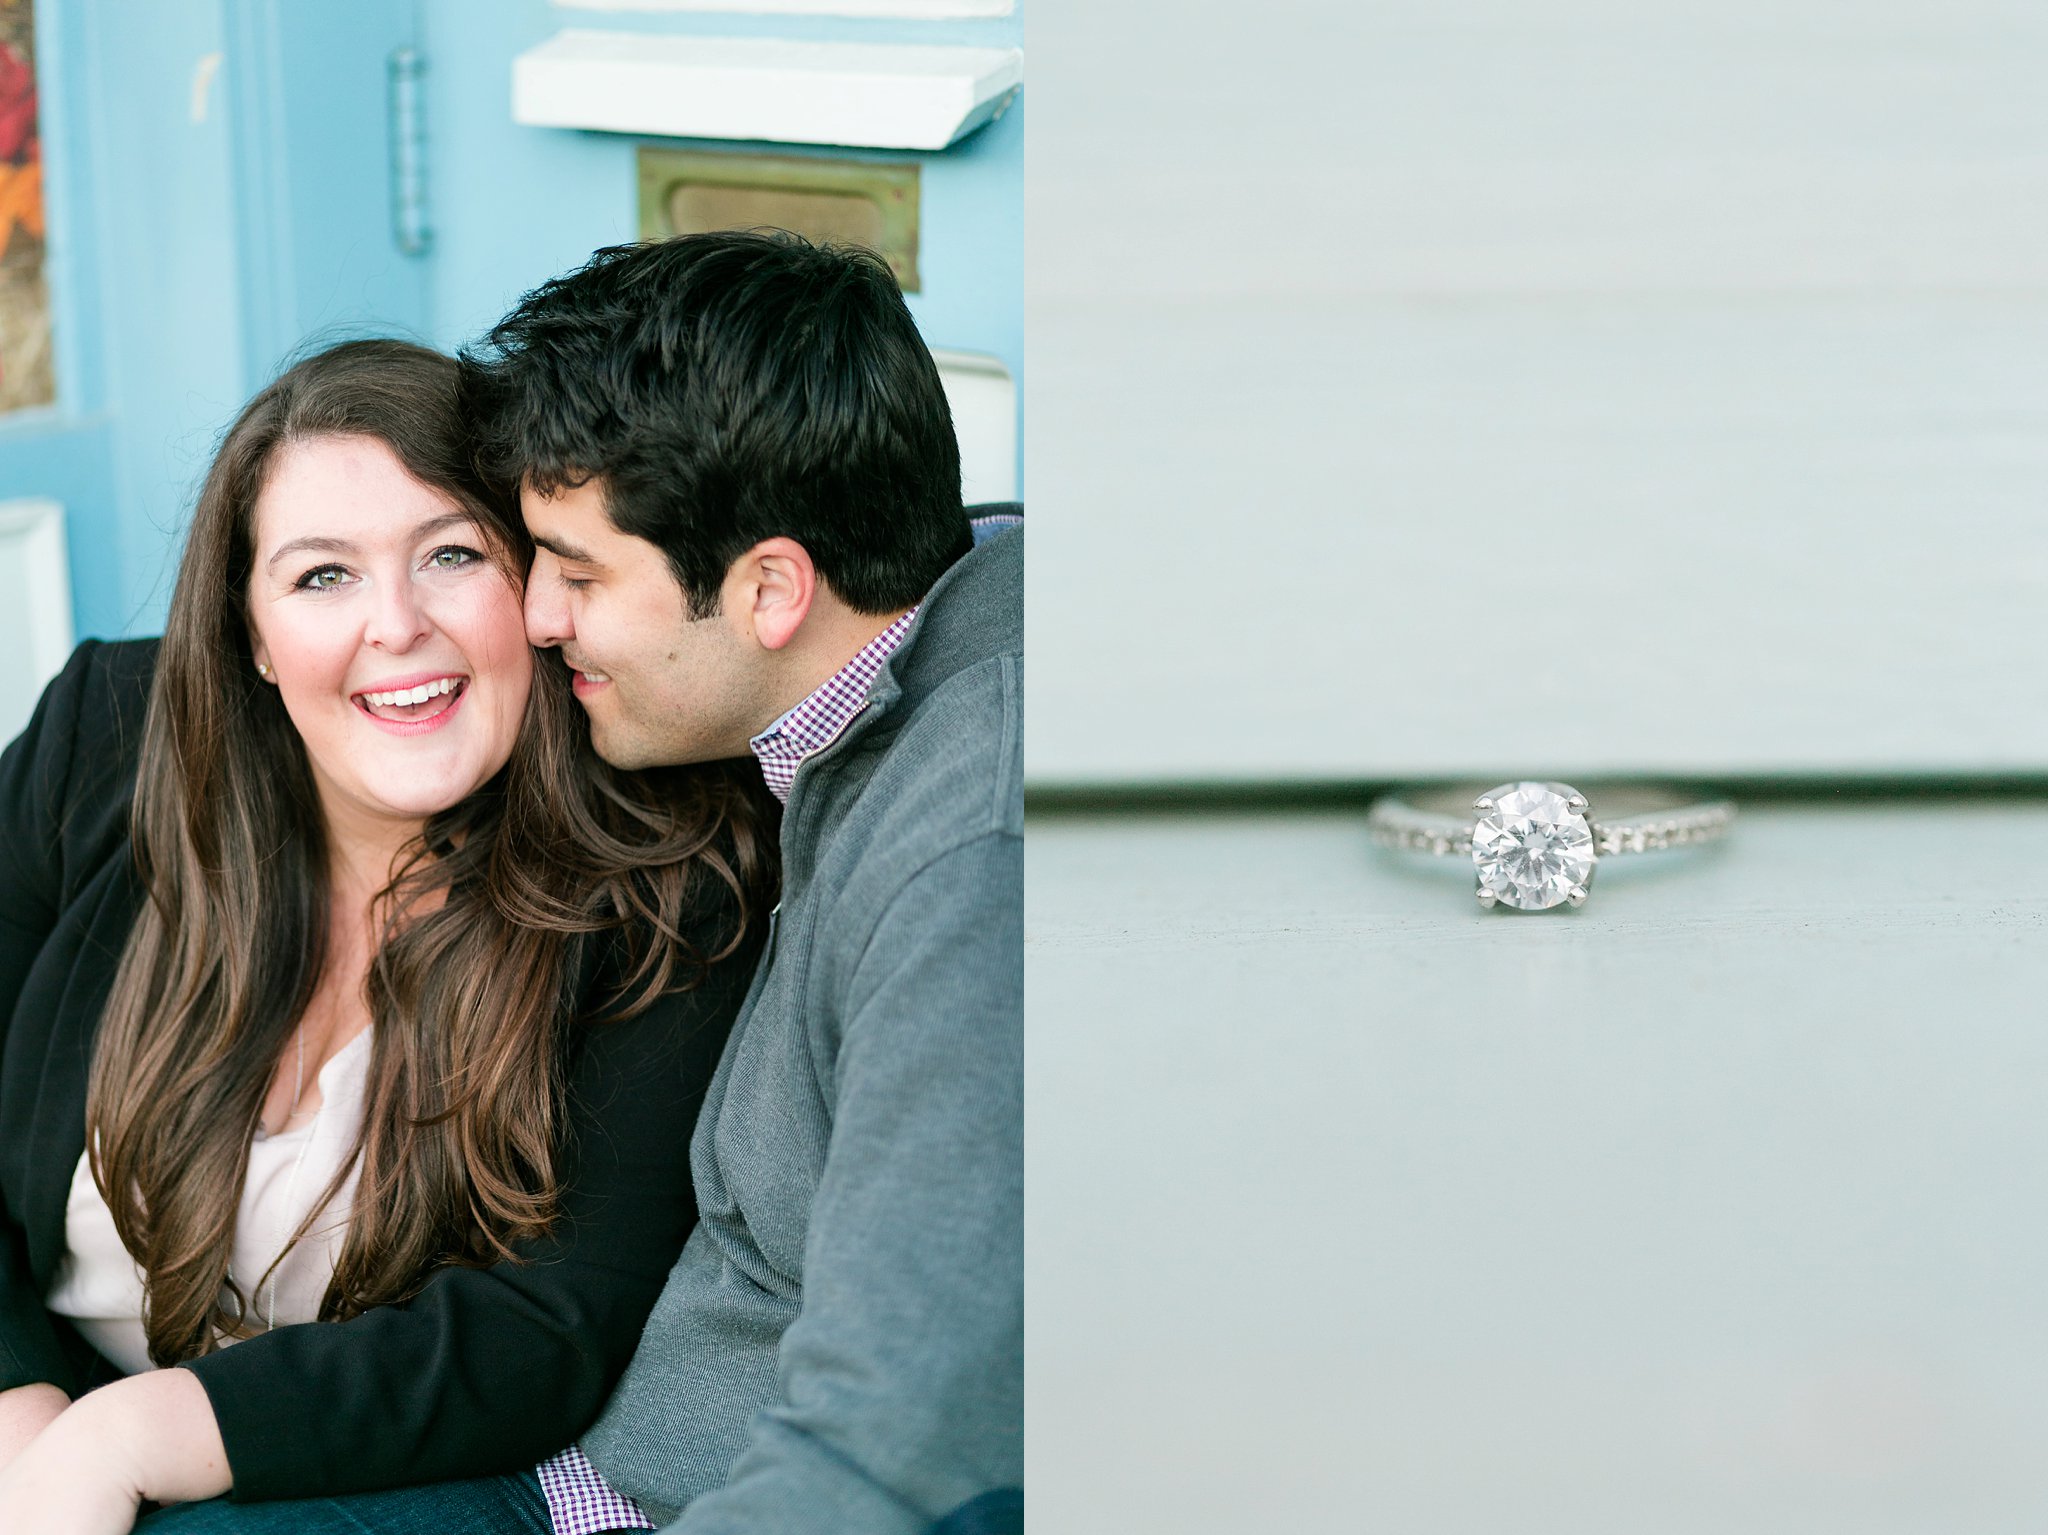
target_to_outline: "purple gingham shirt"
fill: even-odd
[[[800,762],[835,740],[867,706],[870,688],[881,668],[900,645],[919,611],[915,606],[891,622],[833,676],[749,743],[772,793],[786,805]]]
[[[577,1446],[571,1446],[538,1468],[540,1484],[547,1503],[555,1535],[598,1535],[603,1532],[657,1528],[632,1499],[613,1491]]]
[[[831,678],[749,743],[772,793],[786,805],[800,762],[836,739],[866,707],[873,681],[910,629],[919,609],[913,607],[886,627]],[[611,1531],[650,1530],[657,1528],[632,1499],[613,1490],[576,1446],[571,1446],[537,1469],[556,1535],[603,1535]],[[1016,514],[993,514],[973,519],[971,526],[977,544],[1022,521]]]

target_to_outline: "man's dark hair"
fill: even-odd
[[[665,552],[695,617],[714,612],[731,562],[763,539],[784,535],[803,545],[828,588],[857,612],[882,613],[914,605],[972,541],[961,498],[958,446],[936,367],[884,262],[861,248],[817,245],[782,231],[706,234],[601,250],[581,269],[535,288],[461,361],[480,466],[491,479],[552,494],[599,478],[612,524]]]

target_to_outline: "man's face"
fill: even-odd
[[[746,756],[750,738],[773,720],[760,717],[759,648],[730,609],[703,619],[690,619],[682,590],[664,554],[649,541],[621,532],[608,519],[603,482],[594,480],[549,497],[523,487],[521,511],[537,549],[525,596],[526,635],[536,647],[559,647],[589,719],[594,749],[613,766],[636,768]]]

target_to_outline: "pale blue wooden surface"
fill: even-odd
[[[1035,817],[1028,836],[1028,1437],[1034,1519],[1063,1532],[1375,1529],[1494,1534],[2037,1531],[2048,1504],[2048,1004],[2048,803],[1973,803],[1754,811],[1723,849],[1605,870],[1583,913],[1483,914],[1456,866],[1403,865],[1367,846],[1361,815]]]
[[[2048,11],[2013,0],[1691,0],[1647,6],[1604,0],[1225,4],[1093,0],[1034,11],[1027,280],[1031,339],[1032,779],[1041,785],[1172,780],[1368,779],[1513,770],[1753,774],[2026,770],[2048,765],[2048,686],[2034,662],[2048,600],[2048,130]]]

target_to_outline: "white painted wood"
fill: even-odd
[[[979,354],[934,349],[933,354],[948,401],[960,450],[964,500],[969,504],[1017,500],[1017,400],[1014,379],[998,359]]]
[[[10,741],[24,728],[45,685],[59,672],[75,644],[63,512],[59,503],[44,499],[0,500],[0,649],[12,662],[0,676],[0,742]]]
[[[1937,771],[2048,766],[2048,682],[2034,662],[2048,599],[2048,519],[2038,516],[2048,425],[2048,13],[2000,0],[1738,0],[1651,6],[1564,0],[1537,16],[1507,0],[1358,7],[1327,0],[1183,7],[1170,28],[1134,0],[1034,12],[1034,42],[1053,67],[1034,82],[1026,219],[1034,678],[1028,765],[1034,782],[1390,776],[1424,772]],[[1500,683],[1519,670],[1535,687],[1499,714]]]
[[[944,148],[999,113],[1022,83],[1022,52],[1006,49],[687,37],[568,29],[514,59],[513,117],[523,124],[670,136],[933,150]]]
[[[1362,816],[1038,818],[1027,829],[1027,1436],[1033,1519],[1068,1535],[1382,1529],[1421,1535],[1725,1535],[1925,1535],[2033,1529],[2048,1500],[2048,1338],[2035,1277],[2048,1262],[2048,1119],[2039,1111],[2048,966],[2048,804],[1985,803],[1753,812],[1722,849],[1606,870],[1582,913],[1488,916],[1471,900],[1469,871],[1385,862],[1367,846]]]
[[[1010,16],[1015,10],[1014,0],[552,0],[558,8],[595,11],[810,15],[923,19],[989,18]]]

